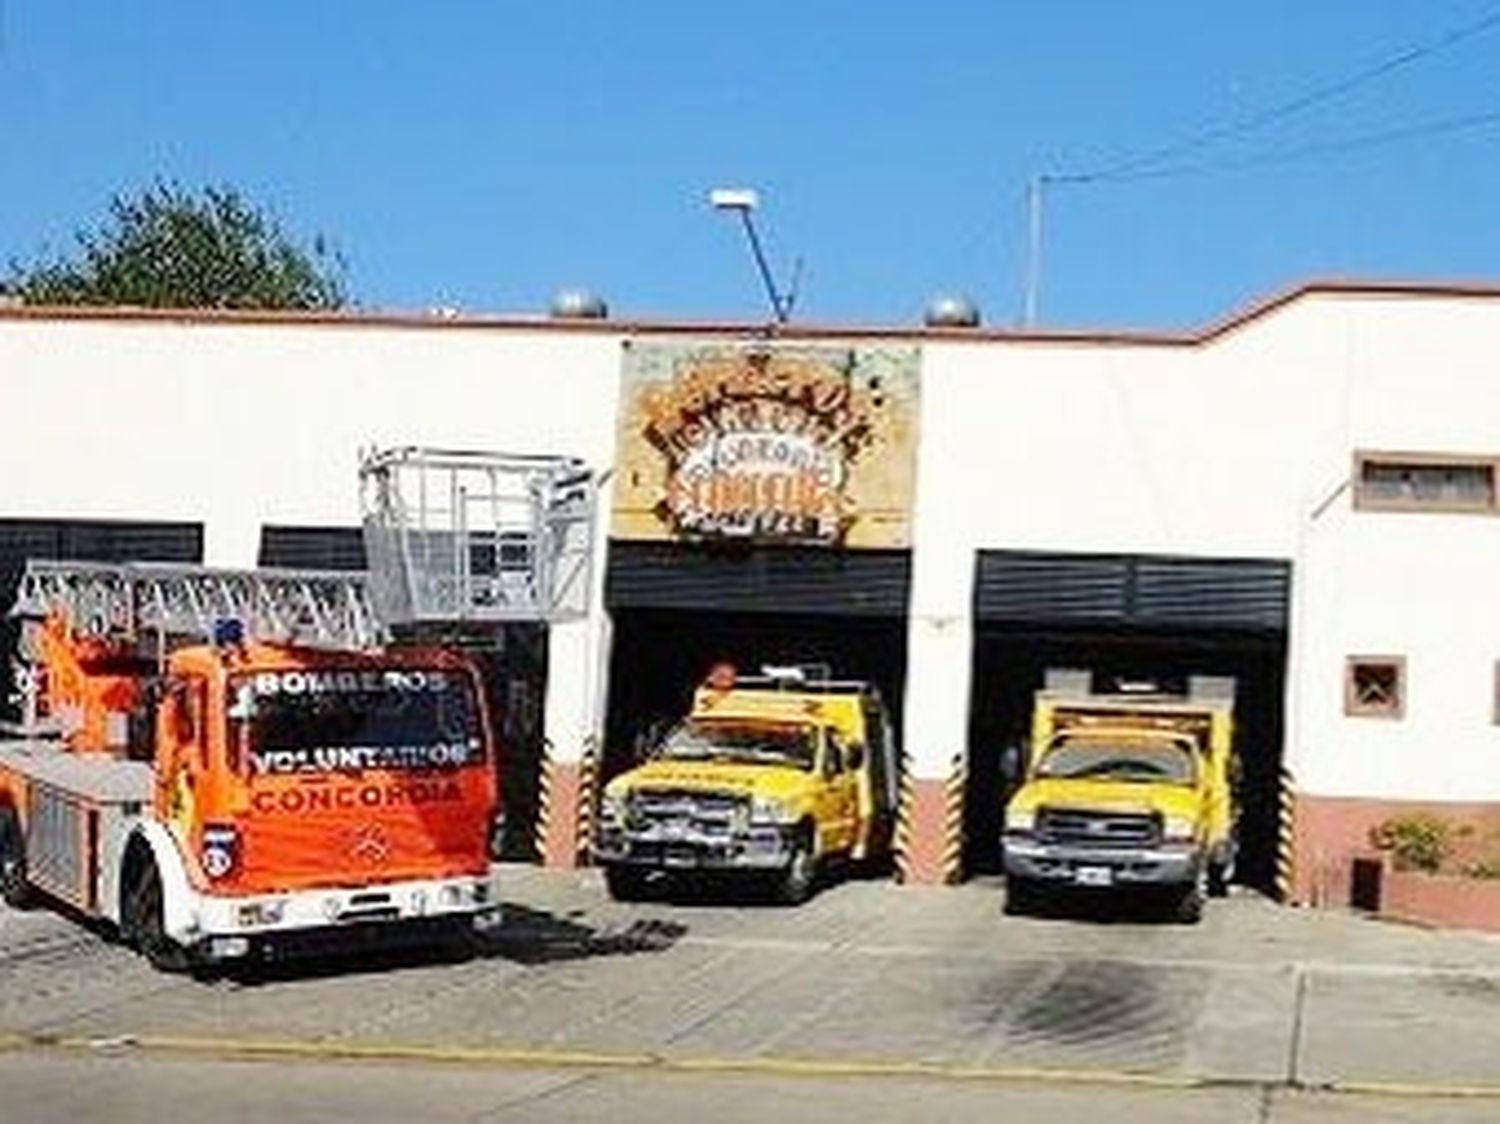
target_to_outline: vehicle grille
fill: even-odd
[[[1044,842],[1103,847],[1142,847],[1156,845],[1162,836],[1160,818],[1153,814],[1127,813],[1044,808],[1038,812],[1036,832]]]
[[[669,790],[645,790],[634,793],[629,800],[629,824],[637,830],[664,827],[678,828],[704,834],[729,836],[732,832],[734,820],[741,815],[748,802],[745,797],[721,793]]]

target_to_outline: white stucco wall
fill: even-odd
[[[619,341],[607,335],[474,328],[185,324],[159,322],[0,320],[0,374],[7,425],[0,451],[0,509],[6,516],[131,517],[199,520],[206,524],[206,562],[229,566],[253,566],[262,522],[347,526],[359,523],[356,465],[362,446],[419,444],[526,452],[567,451],[605,465],[613,453]]]
[[[1287,558],[1294,562],[1294,613],[1288,676],[1287,759],[1304,790],[1325,794],[1500,800],[1500,734],[1490,720],[1493,666],[1500,649],[1500,518],[1444,515],[1374,515],[1350,511],[1347,486],[1355,448],[1500,453],[1500,383],[1490,371],[1500,350],[1500,297],[1312,292],[1202,344],[924,339],[905,738],[919,775],[944,776],[966,741],[973,631],[969,617],[976,552],[982,548]],[[0,313],[0,386],[7,424],[0,446],[0,517],[202,520],[209,563],[253,565],[262,523],[352,526],[358,518],[355,468],[361,446],[416,444],[578,454],[601,468],[613,460],[622,343],[627,329],[579,331],[556,325],[231,323],[145,319],[44,319]],[[573,757],[600,722],[609,627],[599,618],[555,633],[547,705],[549,735],[559,756]],[[1343,657],[1358,653],[1405,654],[1410,677],[1407,716],[1397,724],[1342,715]]]
[[[1292,666],[1293,687],[1288,727],[1288,760],[1302,790],[1319,795],[1392,799],[1500,801],[1500,727],[1494,723],[1495,669],[1500,649],[1500,516],[1464,514],[1386,513],[1354,510],[1350,491],[1344,490],[1317,515],[1305,509],[1301,534],[1300,593]],[[1500,301],[1381,298],[1347,302],[1349,365],[1343,479],[1352,474],[1353,450],[1474,454],[1500,459]],[[1347,656],[1404,656],[1407,676],[1404,714],[1398,720],[1344,715],[1343,680]]]

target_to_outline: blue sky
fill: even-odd
[[[1027,176],[1093,170],[1250,118],[1491,14],[1497,0],[974,0],[921,3],[880,0],[763,0],[750,6],[652,0],[549,3],[130,0],[0,0],[0,262],[68,249],[73,229],[101,217],[110,194],[164,179],[237,185],[301,237],[324,232],[344,251],[352,294],[366,307],[536,312],[565,284],[595,288],[620,316],[761,318],[765,305],[738,228],[704,202],[710,186],[749,184],[762,190],[761,229],[784,277],[799,254],[805,262],[798,319],[853,324],[914,323],[934,292],[969,292],[995,325],[1020,315]],[[1485,126],[1245,168],[1125,182],[1060,185],[1049,192],[1039,318],[1044,325],[1167,328],[1201,324],[1248,300],[1310,277],[1500,279],[1500,118]],[[1275,122],[1192,152],[1191,163],[1235,162],[1500,109],[1500,25]]]

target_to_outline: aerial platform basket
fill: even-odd
[[[371,601],[379,618],[389,626],[480,625],[519,621],[559,622],[581,618],[587,614],[591,577],[597,485],[585,462],[565,456],[504,454],[403,447],[365,453],[359,471]]]

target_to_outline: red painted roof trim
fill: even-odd
[[[921,325],[886,327],[797,324],[783,325],[738,321],[573,320],[543,316],[463,314],[456,315],[352,310],[314,312],[76,306],[0,306],[0,320],[166,323],[188,326],[229,326],[254,325],[365,328],[371,327],[566,332],[628,336],[659,335],[701,335],[788,339],[859,339],[961,342],[1019,342],[1199,347],[1266,317],[1303,298],[1322,295],[1500,299],[1500,282],[1424,282],[1356,280],[1315,280],[1287,288],[1250,303],[1197,330],[1182,331],[986,328],[929,328]]]

